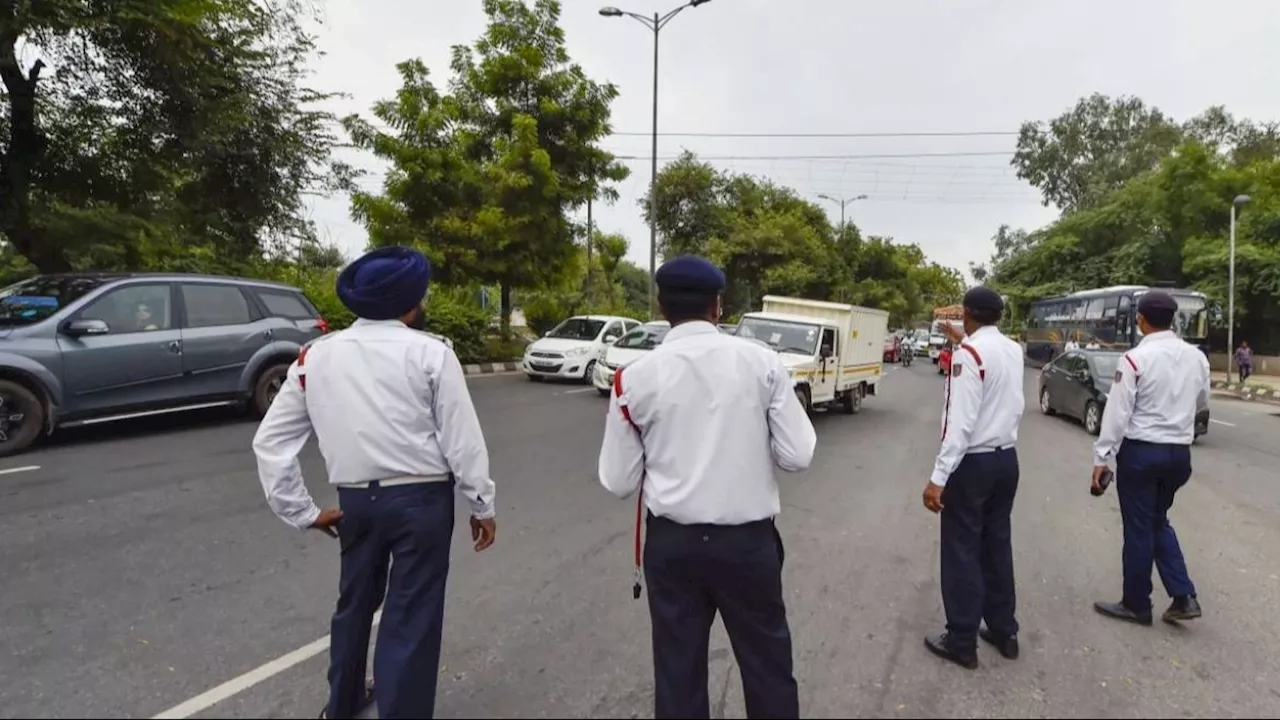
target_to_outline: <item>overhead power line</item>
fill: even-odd
[[[661,137],[745,138],[897,138],[920,137],[979,137],[1018,136],[1018,131],[941,131],[937,132],[860,132],[838,133],[735,133],[713,132],[662,132],[656,133]],[[653,132],[615,132],[611,135],[624,136],[652,137]]]
[[[801,160],[809,161],[818,160],[852,160],[902,158],[964,157],[995,156],[1011,157],[1015,153],[1006,151],[984,151],[978,152],[897,153],[838,155],[755,155],[717,156],[696,154],[695,159],[702,161]],[[614,155],[617,160],[650,160],[652,156],[644,155]],[[657,160],[679,160],[680,155],[663,156],[659,155]]]

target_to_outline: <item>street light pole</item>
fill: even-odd
[[[672,19],[684,9],[705,4],[711,0],[691,0],[664,15],[655,12],[652,16],[643,15],[622,10],[615,7],[604,7],[599,10],[599,14],[606,17],[615,17],[628,16],[642,23],[653,32],[654,40],[651,160],[651,180],[649,194],[650,236],[649,259],[648,307],[650,320],[656,316],[655,291],[657,228],[656,180],[658,169],[657,153],[658,141],[659,43],[661,29]]]
[[[836,198],[825,194],[819,194],[818,197],[839,204],[841,213],[840,216],[840,228],[842,232],[845,226],[845,208],[848,203],[858,200],[867,199],[868,196],[864,194],[858,195],[851,198],[843,199]]]
[[[1228,355],[1227,382],[1231,381],[1235,348],[1234,343],[1234,296],[1235,274],[1236,222],[1237,208],[1247,204],[1251,198],[1247,195],[1242,194],[1233,199],[1230,214],[1228,299]]]

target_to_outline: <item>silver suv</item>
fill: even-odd
[[[195,409],[246,404],[260,415],[266,411],[302,345],[327,332],[328,325],[298,288],[270,282],[224,277],[177,274],[60,274],[37,276],[0,290],[0,456],[23,451],[42,433],[53,429]]]

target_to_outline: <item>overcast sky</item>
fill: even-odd
[[[1134,94],[1181,120],[1219,103],[1238,117],[1280,119],[1275,72],[1280,63],[1280,13],[1274,0],[1076,0],[1070,3],[1035,0],[716,0],[684,12],[662,31],[659,133],[872,133],[1015,132],[1022,121],[1054,117],[1089,93]],[[728,170],[765,176],[823,204],[837,223],[840,209],[817,195],[870,197],[848,204],[847,217],[866,232],[920,245],[931,260],[960,269],[991,255],[990,237],[1001,223],[1030,228],[1047,224],[1057,215],[1007,167],[1016,137],[709,138],[668,135],[659,138],[659,161],[688,148]],[[352,96],[332,108],[339,113],[362,112],[397,89],[396,63],[413,56],[424,59],[440,87],[447,83],[449,48],[474,42],[486,23],[479,0],[322,0],[325,24],[318,30],[325,57],[315,62],[317,86]],[[594,212],[599,228],[627,235],[632,259],[647,266],[648,231],[636,203],[648,185],[652,98],[652,33],[633,19],[600,17],[598,0],[564,0],[562,19],[570,54],[594,80],[615,82],[622,93],[612,108],[615,132],[603,145],[617,154],[634,156],[631,177],[619,185],[621,200]],[[365,231],[349,219],[346,197],[316,201],[312,212],[322,234],[353,257],[365,249]],[[635,13],[667,12],[680,0],[607,0]],[[372,171],[364,186],[378,188],[383,167],[367,156],[352,154],[343,158]],[[971,153],[953,158],[921,155]]]

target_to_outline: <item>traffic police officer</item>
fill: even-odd
[[[1176,494],[1191,476],[1190,448],[1195,436],[1195,415],[1207,406],[1210,389],[1210,367],[1205,354],[1170,331],[1178,308],[1175,298],[1160,290],[1146,291],[1139,300],[1137,320],[1144,339],[1120,361],[1105,407],[1100,434],[1094,446],[1093,491],[1099,495],[1105,488],[1100,481],[1114,452],[1115,475],[1123,525],[1123,596],[1119,603],[1097,602],[1094,609],[1106,616],[1143,625],[1152,624],[1152,568],[1153,562],[1173,603],[1162,616],[1166,623],[1199,618],[1202,612],[1178,540],[1167,515]]]
[[[986,287],[974,287],[963,296],[964,329],[968,336],[953,351],[942,422],[942,444],[923,498],[926,509],[941,514],[941,583],[948,632],[925,639],[926,648],[940,657],[970,669],[978,667],[976,646],[979,635],[1010,660],[1018,656],[1015,583],[1011,542],[1011,514],[1019,480],[1019,469],[1015,445],[1024,407],[1022,350],[1017,343],[1002,335],[996,326],[1005,307],[1000,296]],[[985,618],[986,628],[978,631]]]
[[[382,604],[383,617],[374,654],[379,718],[429,718],[433,716],[454,511],[454,482],[471,505],[474,549],[487,549],[495,538],[494,493],[485,443],[457,356],[443,342],[421,331],[431,267],[426,257],[413,249],[393,247],[370,252],[343,270],[337,281],[338,296],[360,318],[349,328],[303,349],[252,441],[269,507],[284,521],[299,529],[315,528],[339,538],[341,545],[340,594],[332,621],[329,676],[330,694],[324,717],[355,717],[369,702],[365,679],[368,646],[374,614]],[[337,485],[341,510],[320,510],[304,484],[298,456],[314,430],[332,484]]]
[[[793,472],[809,467],[817,438],[779,355],[765,347],[717,331],[724,274],[705,259],[685,255],[666,262],[656,274],[659,306],[672,327],[661,345],[616,373],[598,469],[602,485],[621,498],[639,492],[648,511],[643,563],[651,617],[657,718],[709,718],[708,649],[710,630],[717,611],[722,617],[741,670],[748,718],[799,718],[799,704],[781,578],[784,550],[773,520],[781,509],[773,466]],[[639,508],[636,535],[639,556]]]

